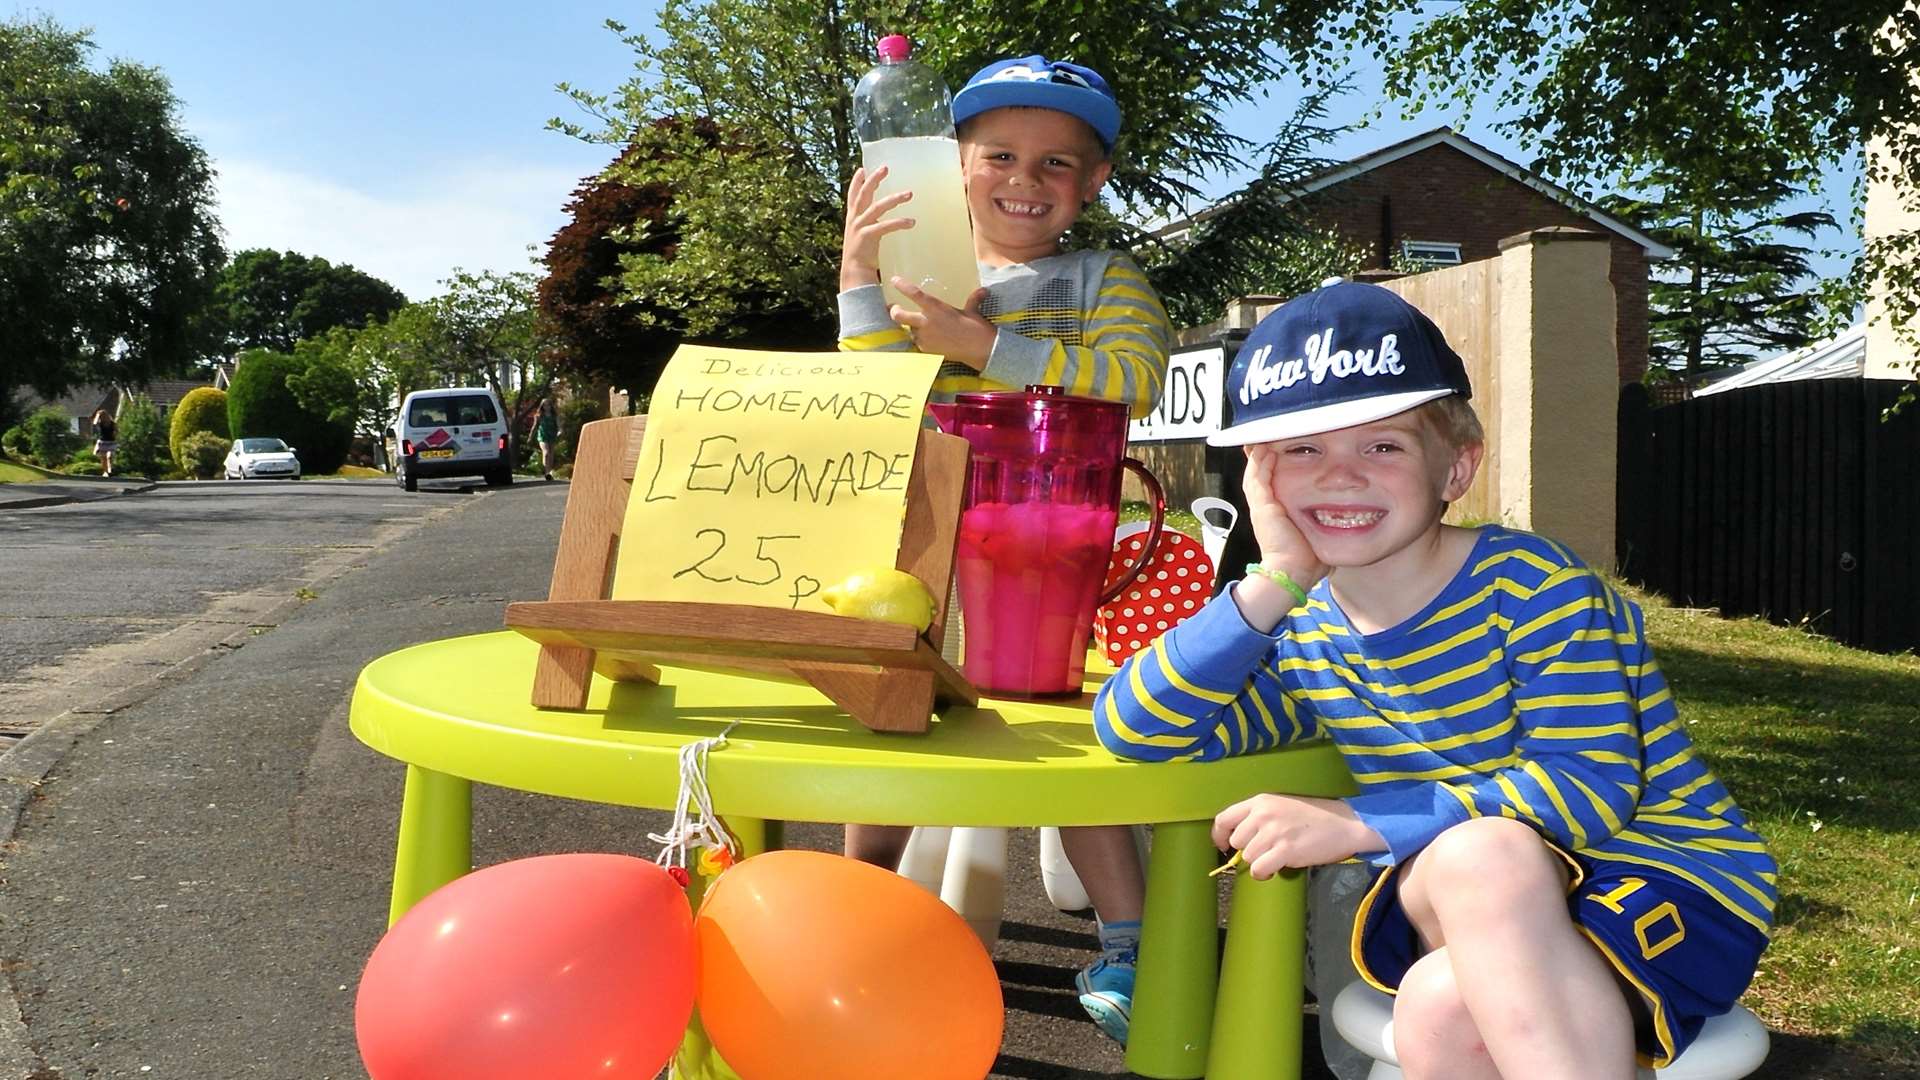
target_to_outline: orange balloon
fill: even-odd
[[[987,951],[962,919],[934,896],[897,874],[840,855],[795,850],[763,853],[736,864],[713,883],[694,921],[700,1016],[715,1049],[745,1080],[816,1080],[825,1076],[873,1080],[981,1080],[992,1068],[1002,1037],[1004,1011],[999,982]]]

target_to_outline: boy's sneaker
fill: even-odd
[[[1123,1046],[1127,1041],[1130,1023],[1131,999],[1134,990],[1137,943],[1130,943],[1124,948],[1107,950],[1093,963],[1076,974],[1075,983],[1080,1003],[1102,1032]]]

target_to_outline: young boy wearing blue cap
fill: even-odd
[[[893,283],[921,309],[888,306],[879,287],[879,238],[913,226],[911,216],[894,216],[912,197],[909,191],[874,200],[881,172],[856,171],[849,189],[839,295],[840,347],[852,350],[918,350],[947,359],[934,388],[937,396],[982,389],[1020,389],[1033,384],[1061,385],[1074,394],[1127,402],[1136,418],[1148,414],[1160,395],[1172,333],[1163,304],[1137,265],[1125,254],[1105,251],[1061,252],[1060,240],[1093,201],[1111,172],[1110,156],[1119,131],[1121,113],[1107,82],[1092,69],[1035,55],[992,63],[973,76],[952,101],[982,284],[962,309],[948,305],[901,280]]]
[[[1161,393],[1173,334],[1163,304],[1137,264],[1124,254],[1107,251],[1061,251],[1060,241],[1108,179],[1122,115],[1109,85],[1091,68],[1034,55],[991,63],[973,76],[952,101],[982,286],[958,309],[897,278],[893,284],[921,310],[887,306],[877,277],[880,236],[912,227],[912,218],[892,215],[911,199],[908,191],[874,199],[881,172],[857,171],[850,185],[839,293],[840,346],[849,350],[917,350],[946,358],[933,389],[937,400],[971,390],[1022,389],[1031,384],[1061,385],[1073,394],[1126,402],[1135,418],[1149,414]],[[1141,871],[1130,829],[1109,827],[1062,830],[1063,846],[1095,905],[1102,956],[1076,977],[1082,1003],[1107,1034],[1125,1041],[1139,932]],[[907,829],[849,825],[847,854],[888,867],[896,865],[907,841]]]
[[[1768,937],[1776,895],[1774,862],[1734,801],[1697,753],[1645,638],[1643,614],[1560,544],[1500,525],[1465,529],[1441,523],[1446,505],[1466,493],[1484,450],[1463,364],[1428,318],[1388,289],[1339,282],[1281,305],[1249,334],[1227,379],[1235,420],[1209,442],[1247,447],[1246,498],[1261,557],[1228,591],[1134,657],[1102,688],[1093,710],[1101,741],[1117,755],[1154,761],[1247,753],[1324,733],[1337,744],[1361,791],[1344,801],[1262,794],[1225,808],[1214,821],[1215,844],[1238,850],[1256,877],[1359,857],[1379,869],[1355,919],[1354,963],[1367,982],[1395,994],[1394,1045],[1407,1077],[1633,1077],[1636,1063],[1664,1066],[1746,989]]]

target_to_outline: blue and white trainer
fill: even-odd
[[[1099,934],[1103,955],[1076,974],[1075,983],[1080,1003],[1102,1032],[1124,1046],[1127,1040],[1130,1025],[1131,1001],[1134,990],[1140,928],[1137,920],[1100,925]]]

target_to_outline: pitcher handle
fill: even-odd
[[[1121,466],[1134,472],[1148,492],[1152,510],[1152,516],[1141,554],[1126,573],[1100,597],[1095,606],[1104,606],[1135,581],[1153,557],[1162,529],[1166,504],[1162,486],[1142,462],[1130,457],[1122,459]]]

